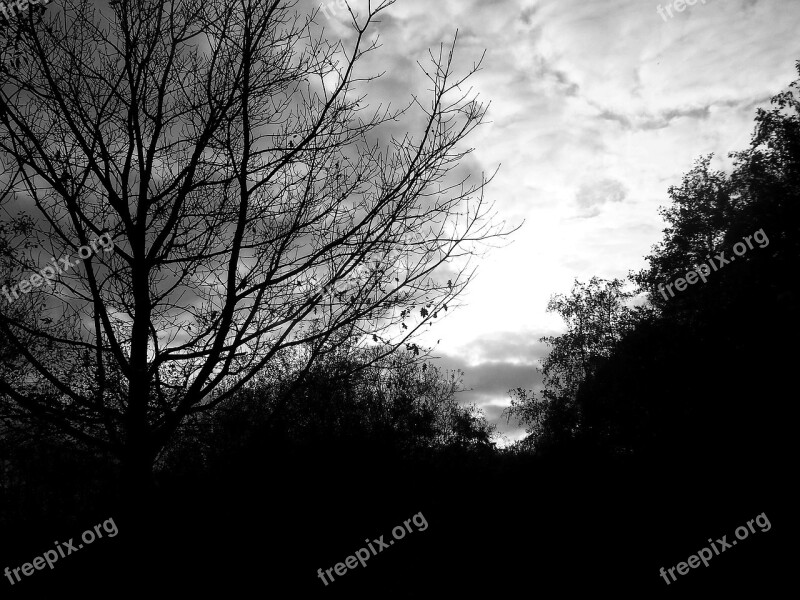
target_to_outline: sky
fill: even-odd
[[[397,0],[374,27],[383,46],[370,60],[387,73],[371,89],[372,98],[408,99],[411,90],[425,92],[425,80],[414,61],[426,61],[428,49],[450,42],[458,29],[457,55],[466,67],[486,53],[481,71],[472,78],[474,91],[491,104],[485,125],[471,137],[473,172],[500,170],[486,192],[502,218],[513,225],[525,222],[506,247],[493,250],[480,261],[478,275],[463,299],[466,305],[435,325],[423,341],[435,344],[440,366],[465,371],[462,401],[476,404],[497,427],[502,444],[524,437],[524,430],[501,415],[510,402],[509,388],[535,389],[542,380],[537,368],[548,350],[539,338],[563,332],[563,322],[545,309],[552,294],[569,292],[575,279],[622,277],[647,265],[644,258],[661,237],[664,226],[657,208],[668,203],[668,186],[678,184],[697,158],[714,152],[714,168],[729,169],[727,152],[747,146],[756,111],[796,78],[795,63],[800,57],[800,0],[697,0],[693,6],[642,0]],[[329,36],[349,39],[346,13],[333,2],[317,17]],[[367,1],[350,2],[357,12],[366,9]]]

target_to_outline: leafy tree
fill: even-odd
[[[532,390],[512,389],[512,402],[509,415],[517,417],[527,426],[530,438],[527,444],[543,444],[557,436],[570,435],[580,423],[580,414],[575,402],[576,395],[582,383],[596,371],[601,362],[611,356],[618,342],[633,326],[642,311],[628,305],[635,294],[624,289],[625,282],[619,279],[607,280],[594,277],[587,283],[575,282],[570,295],[554,295],[548,304],[548,311],[558,313],[566,323],[567,331],[560,336],[547,336],[540,339],[552,348],[542,363],[543,389],[539,399]]]
[[[445,450],[493,449],[493,428],[475,406],[463,406],[455,399],[463,389],[458,372],[447,373],[429,362],[421,362],[411,351],[404,351],[373,361],[374,352],[345,346],[316,363],[299,385],[286,385],[292,378],[280,375],[242,390],[209,413],[201,413],[184,423],[159,463],[166,475],[188,470],[201,471],[213,464],[225,466],[259,458],[262,453],[257,449],[267,443],[270,448],[305,449],[314,454],[329,454],[337,448],[359,454],[385,453],[399,459],[433,459],[436,453]]]
[[[648,269],[637,274],[636,279],[640,286],[651,293],[650,300],[656,307],[668,302],[657,290],[657,285],[671,282],[708,261],[708,257],[716,254],[725,242],[725,233],[729,229],[736,210],[741,204],[741,200],[734,192],[733,184],[725,173],[711,170],[710,163],[713,157],[709,155],[698,160],[692,170],[684,176],[680,186],[671,186],[668,192],[672,205],[659,208],[659,213],[669,225],[664,231],[664,240],[654,248],[651,254],[646,257],[650,265]]]
[[[797,200],[800,182],[800,79],[773,99],[773,110],[758,110],[754,135],[749,148],[732,154],[735,160],[732,174],[710,171],[708,158],[703,158],[669,194],[673,204],[661,211],[669,225],[661,242],[648,258],[651,265],[634,277],[649,300],[648,307],[636,311],[632,327],[624,327],[609,351],[591,352],[564,336],[563,352],[551,353],[544,365],[556,362],[569,376],[561,379],[572,384],[553,387],[550,378],[545,381],[560,402],[518,403],[529,423],[538,417],[535,443],[545,438],[564,450],[568,443],[586,456],[621,455],[658,456],[672,462],[701,455],[708,470],[712,464],[722,473],[748,463],[780,464],[792,435],[785,419],[784,388],[793,389],[792,373],[797,354],[790,345],[799,333],[795,316],[800,304],[796,274],[800,265],[800,218]],[[712,272],[706,282],[700,282],[672,298],[665,299],[657,288],[710,261],[707,257],[725,251],[730,259],[733,245],[759,231],[758,244]],[[591,368],[583,367],[587,355]]]
[[[799,190],[797,176],[800,154],[798,147],[800,136],[800,106],[798,96],[799,79],[772,99],[773,109],[757,109],[755,128],[748,148],[728,154],[735,160],[731,174],[710,170],[711,156],[701,157],[691,171],[684,176],[682,185],[669,188],[671,206],[660,208],[660,213],[669,225],[664,231],[664,238],[648,257],[649,267],[634,276],[642,292],[647,293],[651,304],[660,309],[677,310],[691,294],[665,299],[658,289],[658,285],[668,283],[699,267],[724,250],[730,256],[732,246],[761,228],[781,245],[787,242],[791,245],[778,254],[785,257],[796,256],[796,241],[784,239],[779,233],[790,223],[798,223],[797,195]],[[737,269],[726,269],[713,277],[711,285],[696,289],[719,291],[718,281],[733,276]],[[759,261],[766,258],[763,252],[746,255],[747,261]],[[699,297],[695,294],[691,301],[696,310],[703,293]]]

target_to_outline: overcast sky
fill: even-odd
[[[478,170],[501,169],[488,191],[503,217],[511,223],[526,222],[508,247],[493,251],[481,264],[479,273],[466,298],[467,306],[433,327],[430,340],[442,339],[437,352],[446,367],[463,369],[469,393],[463,399],[476,402],[495,423],[509,402],[508,388],[533,387],[541,380],[535,368],[547,350],[538,338],[561,332],[562,322],[544,309],[551,294],[568,292],[574,279],[625,277],[629,270],[641,268],[651,246],[660,240],[663,224],[656,209],[668,201],[667,191],[701,154],[717,153],[717,167],[729,167],[727,152],[747,145],[756,109],[795,79],[794,63],[800,58],[800,0],[701,0],[679,12],[673,4],[648,0],[398,0],[375,26],[384,46],[373,60],[387,71],[378,91],[403,100],[413,89],[423,93],[426,84],[413,61],[425,61],[427,49],[448,41],[459,28],[459,57],[467,64],[487,50],[483,71],[472,80],[477,92],[492,102],[487,125],[472,138]],[[346,38],[345,13],[333,5],[318,19],[336,35]],[[522,432],[502,419],[497,426],[510,439],[517,439]],[[354,2],[362,10],[367,2]]]

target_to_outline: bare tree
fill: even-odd
[[[483,121],[486,109],[464,84],[480,63],[460,77],[453,75],[453,44],[429,55],[430,102],[414,97],[404,109],[368,108],[363,90],[375,76],[357,76],[358,61],[380,46],[367,30],[393,1],[385,0],[363,16],[352,12],[353,44],[327,41],[312,15],[296,14],[293,3],[276,0],[123,0],[114,4],[114,16],[97,14],[88,0],[66,0],[62,12],[22,15],[10,25],[24,57],[0,73],[0,157],[20,167],[15,204],[34,219],[26,231],[8,230],[13,282],[46,261],[76,261],[71,269],[0,304],[0,330],[25,365],[0,377],[5,409],[54,423],[73,437],[119,455],[133,488],[147,484],[154,459],[184,418],[229,398],[282,356],[302,357],[306,368],[347,339],[381,347],[383,355],[410,343],[420,328],[450,308],[475,273],[470,261],[479,247],[510,232],[495,219],[483,195],[486,177],[475,183],[452,175],[469,151],[461,142]],[[382,131],[405,117],[423,125],[419,133],[378,142]],[[113,240],[112,251],[81,252],[102,236]],[[13,243],[26,235],[27,247]]]

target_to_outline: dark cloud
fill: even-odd
[[[534,17],[538,11],[538,7],[535,5],[524,8],[520,16],[520,20],[527,26],[531,26]]]
[[[607,120],[617,122],[621,124],[625,129],[631,129],[632,125],[631,120],[625,115],[606,109],[602,110],[598,117],[603,120]]]
[[[472,392],[476,400],[485,402],[491,399],[495,400],[508,397],[508,390],[518,388],[530,389],[541,384],[541,374],[533,364],[516,364],[504,362],[491,362],[465,367],[464,385]]]
[[[472,365],[468,364],[463,358],[451,356],[443,356],[437,362],[440,367],[463,371],[463,384],[466,390],[458,394],[457,400],[463,405],[474,405],[482,410],[488,422],[495,425],[497,433],[511,441],[517,440],[524,436],[524,428],[520,426],[516,419],[509,419],[505,411],[510,402],[509,390],[520,387],[526,389],[539,389],[542,382],[542,376],[533,363],[529,364],[495,361]]]
[[[477,364],[471,364],[464,356],[444,355],[437,360],[438,365],[446,369],[459,370],[464,373],[463,382],[466,391],[461,394],[458,400],[465,404],[474,403],[482,408],[491,404],[506,403],[509,397],[508,390],[516,388],[532,389],[541,385],[542,377],[537,368],[538,361],[548,353],[548,347],[538,340],[542,335],[509,332],[480,338],[470,345],[469,352],[477,359]]]

